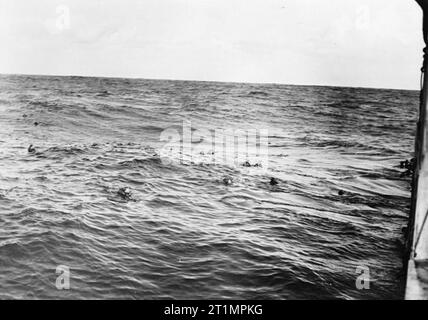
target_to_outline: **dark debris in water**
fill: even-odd
[[[264,97],[268,96],[268,93],[263,91],[250,91],[248,94],[248,95],[253,96],[264,96]]]

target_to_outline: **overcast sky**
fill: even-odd
[[[268,82],[292,84],[311,84],[418,89],[422,55],[421,12],[414,0],[147,0],[74,0],[70,1],[40,0],[0,0],[0,73],[77,75],[254,82]]]

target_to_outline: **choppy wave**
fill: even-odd
[[[399,161],[411,157],[418,97],[417,92],[367,89],[137,80],[69,77],[0,76],[0,298],[169,298],[308,299],[331,298],[360,299],[401,298],[403,294],[402,263],[403,228],[406,224],[409,207],[409,180],[400,176]],[[164,162],[159,152],[163,145],[159,135],[167,128],[181,128],[183,119],[211,131],[220,128],[269,128],[269,168],[217,164]],[[71,291],[58,291],[55,287],[57,265],[68,265],[71,270]],[[359,291],[355,286],[358,266],[370,268],[371,291]],[[272,186],[268,181],[274,176],[280,184]],[[31,143],[37,151],[29,153],[27,149]],[[196,146],[204,145],[204,141],[196,139]],[[226,176],[231,183],[223,183]]]

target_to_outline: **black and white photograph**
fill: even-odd
[[[267,310],[262,301],[331,300],[428,300],[428,74],[428,0],[38,0],[0,0],[0,300],[107,300],[170,301],[157,312],[165,319],[201,319],[205,316],[262,316]],[[202,308],[195,302],[222,301]]]

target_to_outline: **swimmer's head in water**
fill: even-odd
[[[249,161],[247,161],[242,165],[245,167],[251,167],[251,165]]]
[[[275,178],[271,178],[270,181],[270,185],[274,186],[279,184],[278,180]]]
[[[35,153],[36,151],[35,147],[34,149],[32,143],[28,148],[28,152],[31,153]]]
[[[123,187],[125,188],[120,188],[117,193],[121,198],[126,199],[130,199],[132,195],[131,190],[127,187]]]
[[[231,185],[233,182],[232,178],[228,177],[224,177],[226,178],[223,178],[223,183],[226,185]]]

